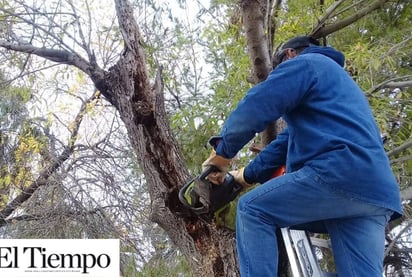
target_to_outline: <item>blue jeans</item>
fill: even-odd
[[[245,194],[239,199],[237,211],[236,227],[237,246],[241,277],[262,277],[277,276],[277,269],[278,253],[276,239],[276,229],[289,226],[303,225],[319,227],[323,226],[330,236],[338,275],[344,277],[381,277],[383,269],[383,259],[385,239],[385,227],[392,213],[390,210],[365,203],[352,198],[346,197],[322,182],[315,170],[307,166],[295,172],[270,180]]]

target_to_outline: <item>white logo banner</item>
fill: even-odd
[[[15,277],[115,277],[119,277],[120,273],[120,245],[118,239],[0,239],[0,276]]]

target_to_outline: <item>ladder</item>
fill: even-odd
[[[314,250],[313,246],[324,247],[330,248],[330,245],[327,240],[320,239],[310,238],[307,232],[302,230],[296,230],[288,228],[282,228],[281,232],[290,264],[293,277],[337,277],[337,274],[335,273],[326,272],[321,270],[318,259]]]

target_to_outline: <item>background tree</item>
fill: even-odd
[[[68,65],[78,69],[74,74],[89,77],[98,92],[89,89],[87,97],[83,97],[81,112],[68,125],[66,139],[53,159],[39,166],[38,175],[43,179],[33,179],[25,185],[32,190],[25,191],[26,199],[17,200],[19,196],[10,198],[14,212],[30,199],[36,199],[42,188],[50,188],[59,183],[51,179],[58,168],[63,175],[73,165],[81,165],[79,178],[60,186],[59,194],[74,185],[81,196],[90,195],[90,183],[96,182],[100,188],[115,188],[112,195],[130,186],[115,186],[120,171],[104,175],[109,166],[104,163],[97,163],[87,155],[78,163],[74,151],[82,148],[83,141],[79,139],[77,130],[89,107],[98,104],[101,109],[115,111],[126,131],[138,165],[137,170],[143,172],[145,186],[150,196],[150,219],[158,224],[186,257],[195,276],[238,276],[233,233],[189,215],[177,198],[178,189],[188,180],[190,170],[195,174],[208,151],[199,152],[200,144],[216,131],[228,113],[251,85],[264,79],[270,69],[270,57],[279,42],[294,35],[311,33],[326,43],[332,43],[347,53],[349,69],[353,76],[368,93],[387,142],[387,147],[402,189],[407,189],[410,182],[410,101],[410,57],[404,53],[410,46],[410,31],[403,26],[410,26],[410,5],[408,1],[271,1],[219,1],[202,10],[200,16],[215,19],[206,29],[200,44],[209,48],[207,60],[213,60],[216,74],[209,75],[212,90],[202,91],[198,60],[191,59],[185,64],[179,56],[179,61],[171,64],[181,71],[161,67],[166,53],[174,55],[184,53],[180,48],[163,49],[155,37],[170,38],[176,45],[188,45],[193,40],[176,31],[181,27],[172,13],[169,17],[178,27],[170,33],[166,27],[157,33],[159,25],[146,24],[148,18],[161,14],[162,8],[155,3],[145,4],[137,1],[133,7],[127,0],[115,0],[112,9],[105,4],[104,14],[108,21],[100,20],[102,12],[88,2],[79,3],[70,1],[36,2],[30,5],[18,0],[0,4],[3,31],[0,42],[5,60],[21,52],[24,62],[22,66],[10,65],[10,74],[20,72],[18,76],[32,76],[42,68],[58,65],[61,70],[72,70],[61,65]],[[117,215],[113,206],[106,208],[103,217],[99,205],[77,205],[78,211],[84,215],[95,215],[96,222]],[[87,144],[86,149],[98,155],[112,154],[120,146],[102,150],[98,146],[106,144]],[[176,73],[188,75],[189,71],[197,82],[175,82]],[[114,231],[103,233],[108,236],[121,236],[120,227],[107,224]],[[131,213],[125,222],[132,224],[141,213]],[[102,237],[102,232],[87,232],[88,236]],[[4,222],[10,215],[10,209],[2,212]],[[188,47],[189,52],[196,56],[196,47]],[[246,161],[249,154],[235,162],[239,164]],[[98,172],[103,175],[98,178],[89,178]],[[53,199],[46,192],[41,199]],[[247,53],[253,63],[250,67]],[[63,84],[73,80],[62,79]],[[395,270],[403,270],[402,266],[397,266]],[[116,127],[116,133],[123,127]]]

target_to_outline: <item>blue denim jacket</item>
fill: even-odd
[[[402,214],[399,188],[390,166],[389,161],[382,144],[380,133],[364,93],[343,68],[344,60],[343,54],[330,47],[308,47],[298,56],[284,62],[271,72],[267,79],[249,90],[238,106],[229,116],[225,123],[218,139],[219,143],[214,145],[217,154],[230,159],[258,133],[264,130],[268,124],[282,117],[287,123],[287,129],[262,151],[245,169],[245,179],[250,182],[264,182],[269,179],[274,170],[285,163],[288,172],[293,172],[305,165],[309,165],[319,173],[321,178],[335,190],[350,197],[393,210],[396,217]]]

